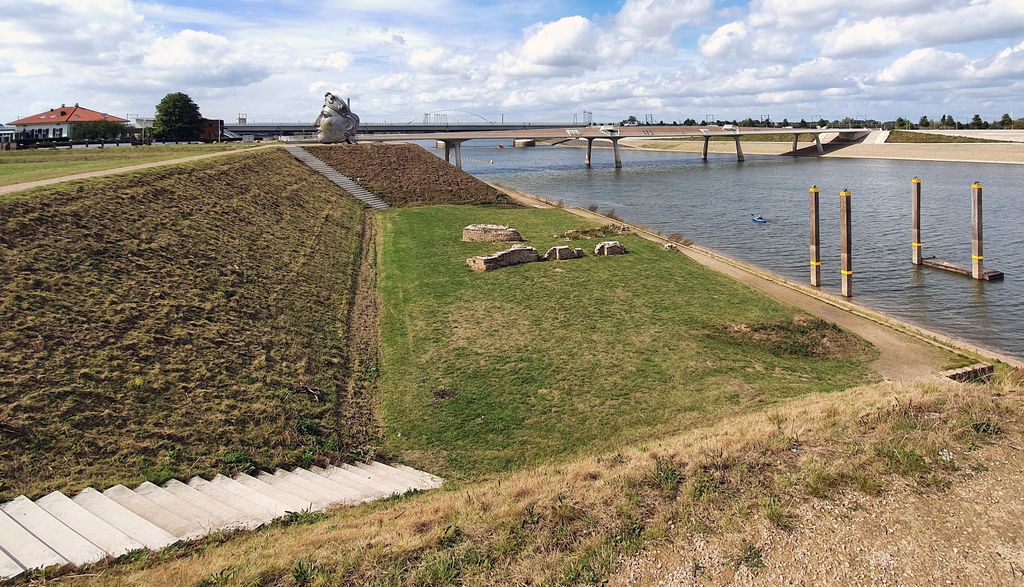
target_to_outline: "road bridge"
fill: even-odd
[[[363,122],[359,127],[360,134],[385,134],[469,132],[478,131],[508,131],[564,128],[572,125],[565,122],[520,122],[498,123],[437,123],[433,124],[415,123]],[[315,134],[318,130],[312,122],[267,122],[265,123],[246,123],[224,124],[224,131],[233,135],[251,135],[259,137],[277,137]]]
[[[616,168],[622,168],[619,146],[621,140],[630,138],[655,139],[703,138],[702,159],[706,161],[709,142],[715,138],[732,138],[735,142],[737,161],[745,160],[741,144],[741,137],[756,137],[760,135],[793,135],[793,152],[797,152],[799,135],[813,134],[817,155],[825,154],[822,139],[855,142],[864,138],[870,133],[870,129],[837,129],[763,128],[704,126],[589,126],[585,127],[541,128],[523,128],[516,130],[501,130],[497,129],[441,132],[401,132],[364,134],[361,127],[357,140],[361,142],[434,141],[444,144],[445,160],[451,163],[453,154],[455,166],[461,169],[461,144],[466,141],[481,139],[499,140],[504,139],[583,140],[587,142],[583,165],[590,167],[594,141],[611,142]]]

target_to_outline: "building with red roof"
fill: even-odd
[[[124,124],[130,121],[108,114],[81,107],[77,103],[73,106],[67,106],[63,104],[58,108],[52,108],[47,111],[7,123],[16,127],[17,134],[24,138],[51,139],[71,139],[73,125],[80,123],[106,121]]]

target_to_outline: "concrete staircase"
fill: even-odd
[[[0,580],[16,576],[25,571],[55,565],[82,565],[120,556],[130,551],[143,548],[156,550],[182,540],[196,539],[217,530],[252,529],[290,512],[315,511],[338,505],[353,505],[403,493],[412,489],[427,490],[441,486],[443,479],[409,467],[371,462],[267,472],[230,478],[219,475],[210,480],[194,477],[186,483],[173,479],[160,486],[145,481],[133,490],[119,484],[102,492],[88,488],[71,498],[57,491],[33,501],[23,495],[0,506]]]
[[[293,145],[284,147],[286,151],[305,164],[323,175],[350,194],[375,209],[385,209],[389,207],[387,203],[346,176],[342,174],[310,153],[302,147]]]

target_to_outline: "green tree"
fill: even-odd
[[[798,127],[796,128],[809,128],[809,124],[806,120],[802,118],[796,126]]]
[[[975,114],[972,118],[969,124],[970,128],[974,129],[978,129],[983,128],[984,122],[979,114]]]
[[[697,126],[697,124],[696,120],[691,118],[688,118],[683,121],[683,125],[686,126]]]
[[[202,117],[198,107],[188,95],[180,92],[167,94],[156,107],[156,114],[153,129],[153,133],[156,138],[164,140],[195,140],[199,138],[202,126]]]
[[[105,120],[97,121],[73,123],[71,131],[71,140],[78,140],[111,139],[119,138],[128,134],[128,129],[121,123]]]
[[[1008,113],[1004,113],[1000,119],[999,126],[1004,129],[1008,129],[1013,127],[1013,122],[1012,118]]]
[[[829,126],[829,121],[823,118],[819,120],[817,124],[818,127],[825,127]]]
[[[918,126],[922,128],[926,128],[931,126],[931,122],[926,115],[922,115],[919,120]]]

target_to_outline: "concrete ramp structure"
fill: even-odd
[[[83,565],[116,558],[130,551],[144,549],[156,550],[180,541],[196,539],[218,530],[252,529],[293,512],[318,511],[337,506],[349,506],[405,493],[411,490],[429,490],[441,486],[443,479],[403,465],[389,465],[375,462],[304,468],[238,475],[233,478],[218,475],[210,480],[195,476],[187,482],[172,479],[161,485],[146,482],[133,489],[118,484],[102,492],[88,487],[72,498],[56,491],[34,501],[22,495],[0,506],[0,580],[17,576],[26,571],[57,565]]]

